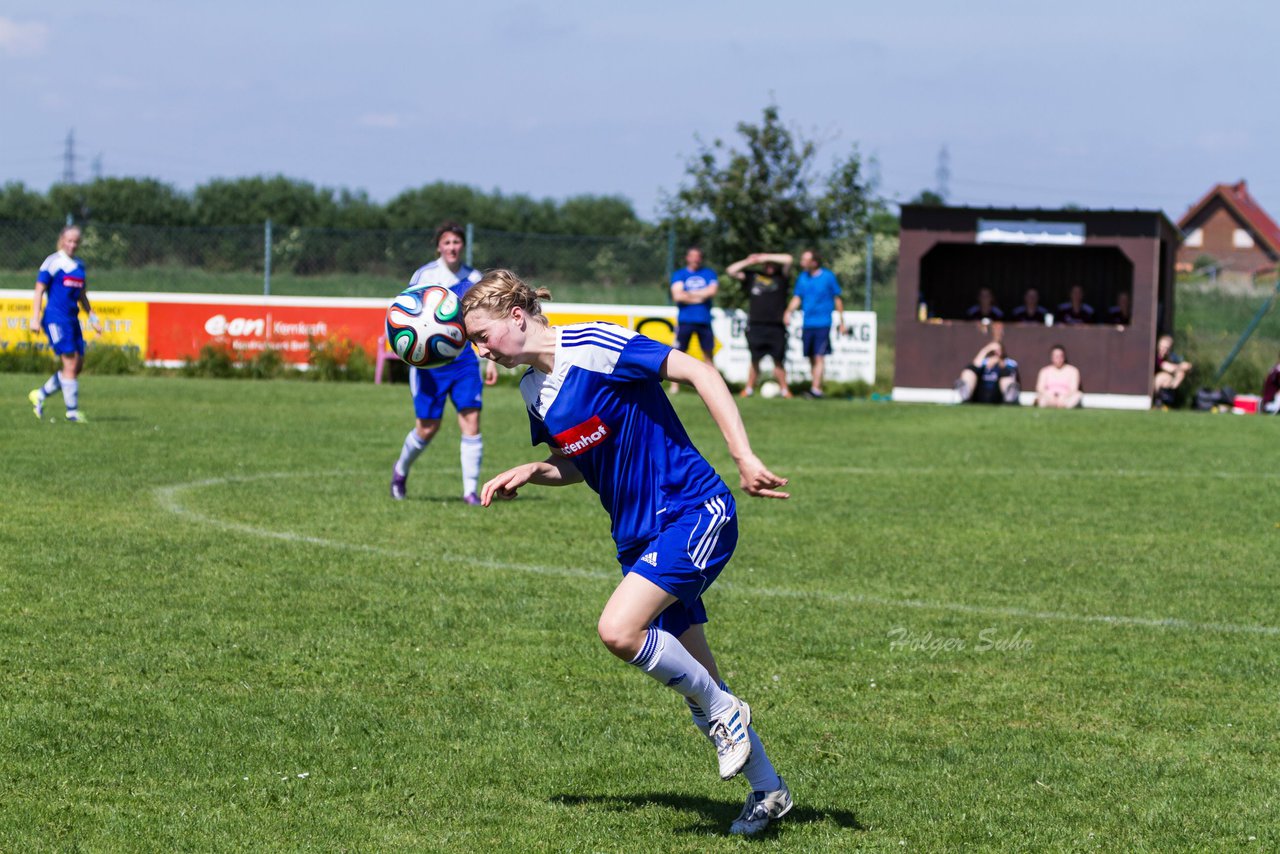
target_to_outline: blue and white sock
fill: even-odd
[[[460,442],[460,458],[463,482],[463,495],[469,495],[477,492],[483,454],[483,441],[480,433],[473,436],[462,436]]]
[[[747,731],[752,745],[751,755],[742,772],[755,792],[773,791],[781,788],[781,780],[771,762],[755,729],[752,725]],[[710,723],[702,709],[695,702],[687,699],[694,723],[705,738],[709,737]],[[723,691],[730,691],[722,680],[719,686]]]
[[[695,703],[701,709],[705,710],[712,720],[728,712],[732,705],[732,695],[721,689],[703,665],[696,660],[673,635],[650,625],[642,649],[630,663],[638,667],[656,680],[671,688]]]
[[[61,383],[62,388],[62,392],[67,413],[70,414],[76,412],[78,408],[78,380],[74,379],[63,379]]]
[[[52,395],[61,388],[62,380],[59,372],[55,372],[44,384],[40,390],[42,400]]]
[[[407,477],[410,467],[426,448],[430,441],[419,439],[416,428],[410,430],[403,444],[401,453],[395,465],[395,473],[402,477]]]

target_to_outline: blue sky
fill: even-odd
[[[654,217],[662,192],[676,189],[699,137],[733,139],[736,122],[755,119],[772,98],[790,126],[819,141],[828,160],[854,146],[877,159],[882,192],[903,200],[934,184],[940,148],[949,150],[950,200],[956,203],[1163,209],[1175,219],[1213,184],[1246,178],[1259,201],[1280,219],[1280,112],[1270,95],[1280,71],[1276,45],[1280,5],[1273,2],[879,2],[493,2],[223,3],[135,0],[114,4],[9,0],[0,9],[0,181],[18,180],[42,191],[61,175],[64,137],[74,127],[81,178],[100,154],[104,174],[158,177],[186,190],[213,177],[282,173],[328,186],[364,189],[377,201],[437,179],[555,198],[584,193],[625,195],[644,218]]]

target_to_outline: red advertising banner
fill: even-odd
[[[378,300],[275,300],[259,303],[224,298],[225,302],[208,301],[152,302],[149,307],[149,337],[146,355],[148,363],[177,364],[196,358],[204,346],[212,344],[226,347],[239,359],[247,359],[268,348],[276,350],[290,363],[306,364],[313,342],[337,339],[352,342],[374,357],[378,339],[384,332],[385,302]]]

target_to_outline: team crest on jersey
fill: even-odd
[[[564,455],[571,457],[580,455],[603,442],[610,436],[612,431],[604,424],[597,415],[592,418],[554,436],[555,441]]]

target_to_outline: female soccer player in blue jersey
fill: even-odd
[[[723,780],[744,771],[753,789],[731,833],[756,834],[791,808],[790,792],[774,769],[751,725],[750,708],[724,687],[702,628],[707,619],[701,596],[729,561],[739,536],[732,492],[695,448],[663,391],[663,379],[691,384],[703,400],[724,437],[749,495],[787,499],[786,480],[770,472],[751,450],[745,428],[725,383],[713,366],[625,328],[600,322],[551,327],[539,304],[551,294],[530,287],[509,271],[497,270],[487,274],[465,295],[462,305],[468,335],[481,356],[504,366],[529,365],[520,386],[529,414],[534,444],[550,445],[550,458],[509,469],[486,482],[480,492],[481,503],[488,507],[494,498],[511,499],[524,484],[560,486],[586,481],[609,513],[623,577],[602,612],[597,629],[609,651],[686,697],[696,724],[714,743]]]
[[[85,343],[79,319],[81,306],[88,315],[92,328],[101,335],[102,328],[90,305],[84,263],[74,256],[81,239],[81,230],[75,226],[67,226],[60,231],[56,252],[47,257],[40,267],[34,291],[31,329],[42,328],[54,353],[60,357],[62,365],[41,387],[31,391],[28,396],[36,418],[42,418],[45,399],[61,389],[69,422],[82,422],[86,420],[78,405],[78,379],[84,364]]]
[[[414,404],[416,423],[403,442],[400,455],[393,468],[390,490],[393,499],[404,500],[409,469],[438,432],[447,399],[451,399],[456,410],[461,434],[460,455],[463,484],[463,500],[470,504],[480,504],[477,489],[483,453],[480,419],[482,389],[476,353],[467,346],[457,358],[443,366],[427,369],[410,367],[410,388]],[[465,244],[465,230],[455,223],[446,223],[437,228],[436,239],[439,257],[418,269],[410,279],[409,287],[420,285],[438,285],[449,287],[460,299],[480,277],[479,272],[461,262]],[[497,381],[497,368],[490,362],[485,369],[484,384],[491,385]]]

